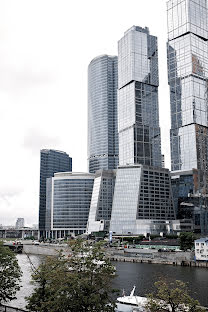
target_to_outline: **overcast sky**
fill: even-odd
[[[87,171],[87,67],[92,58],[101,54],[117,55],[117,41],[122,37],[124,32],[133,25],[148,26],[152,35],[158,36],[159,48],[159,63],[160,85],[159,89],[160,121],[162,133],[162,150],[165,154],[166,168],[170,165],[169,129],[170,125],[169,91],[167,82],[166,53],[167,25],[166,18],[166,0],[38,0],[0,0],[0,135],[1,139],[0,202],[0,224],[9,224],[14,225],[17,217],[24,217],[27,225],[38,223],[40,148],[51,148],[66,151],[73,159],[73,171]]]

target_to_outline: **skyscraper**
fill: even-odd
[[[171,166],[173,171],[185,171],[194,169],[198,169],[198,191],[205,194],[208,190],[208,25],[207,0],[171,0],[167,2],[168,24],[168,78],[170,89],[171,117],[171,129],[170,133],[171,143]]]
[[[61,172],[67,172],[72,171],[72,160],[67,153],[60,151],[49,149],[44,149],[40,151],[40,183],[39,204],[39,226],[40,236],[44,235],[45,228],[46,206],[46,179],[52,177],[53,177],[54,173]]]
[[[161,167],[161,143],[159,123],[158,94],[158,57],[157,38],[149,34],[148,28],[142,28],[138,26],[133,26],[127,31],[118,43],[118,120],[119,142],[119,165],[137,164],[141,164]]]
[[[103,169],[107,170],[110,169],[116,169],[118,164],[118,139],[117,116],[117,100],[118,70],[117,68],[118,64],[117,56],[102,55],[93,59],[89,65],[88,70],[88,160],[89,172],[94,173],[98,170]]]
[[[119,141],[119,166],[117,171],[113,202],[110,226],[110,230],[115,234],[122,235],[134,234],[134,235],[151,233],[156,234],[167,231],[170,226],[171,220],[175,219],[175,214],[171,189],[170,176],[169,170],[162,168],[161,146],[159,122],[158,97],[158,63],[157,38],[149,34],[148,28],[142,28],[137,26],[133,26],[126,32],[118,44],[118,119]]]

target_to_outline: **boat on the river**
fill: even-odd
[[[134,294],[136,286],[134,286],[129,296],[126,296],[125,293],[122,297],[118,297],[117,300],[118,304],[124,305],[127,309],[131,307],[132,309],[131,311],[141,311],[141,312],[145,311],[145,306],[147,302],[147,298],[146,297],[136,296]],[[127,310],[129,311],[131,310]]]

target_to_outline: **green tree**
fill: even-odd
[[[16,292],[20,289],[20,285],[19,284],[21,275],[21,271],[17,261],[16,256],[8,247],[5,247],[0,241],[0,305],[4,302],[6,302],[15,299]]]
[[[199,307],[199,302],[190,297],[188,291],[187,286],[184,282],[177,280],[172,282],[168,282],[164,280],[161,280],[155,283],[156,290],[155,293],[148,295],[148,301],[146,305],[147,311],[152,312],[166,312],[164,311],[171,312],[200,312],[205,311],[203,308]]]
[[[189,249],[192,249],[194,245],[195,236],[194,235],[192,232],[185,232],[181,233],[179,237],[180,245],[180,249],[185,251]]]
[[[111,312],[115,311],[115,305],[113,297],[115,290],[111,288],[112,279],[115,274],[115,269],[105,255],[100,244],[89,246],[86,242],[75,240],[71,246],[72,255],[67,258],[66,256],[60,255],[56,258],[51,257],[47,259],[45,263],[41,264],[37,271],[33,275],[33,281],[35,285],[35,288],[31,296],[26,299],[28,303],[27,308],[29,311],[40,312],[89,312]]]

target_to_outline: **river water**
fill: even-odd
[[[166,277],[170,280],[181,280],[187,283],[189,287],[191,296],[198,300],[204,306],[208,306],[208,269],[204,268],[196,268],[176,266],[155,264],[151,264],[124,262],[113,262],[117,270],[115,278],[113,282],[113,287],[120,289],[120,293],[121,295],[124,288],[126,295],[129,295],[134,285],[136,285],[135,295],[144,296],[149,293],[154,289],[154,283],[161,277]],[[23,273],[21,290],[17,294],[17,299],[12,301],[10,305],[15,307],[24,308],[26,303],[25,301],[25,297],[30,295],[34,286],[30,283],[32,270],[30,263],[30,260],[36,268],[45,257],[35,255],[31,255],[29,260],[27,256],[23,254],[19,254],[17,257]]]

